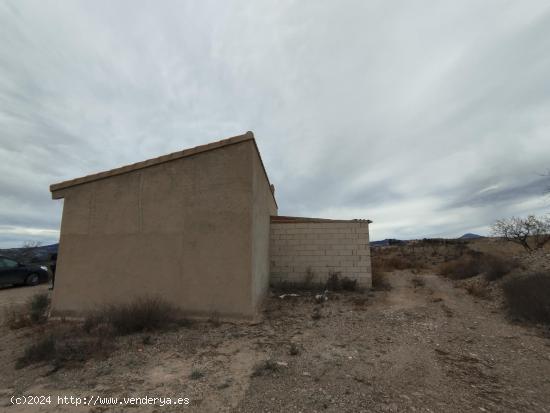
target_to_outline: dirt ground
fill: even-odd
[[[19,305],[23,304],[28,300],[34,295],[46,292],[48,293],[49,284],[46,283],[35,286],[13,287],[4,287],[0,288],[0,322],[3,321],[4,314],[4,310],[9,307],[15,305]]]
[[[197,322],[188,327],[154,335],[138,334],[117,339],[115,352],[107,358],[90,360],[81,366],[56,370],[47,364],[15,370],[14,363],[24,347],[39,335],[47,333],[49,325],[12,331],[3,325],[0,337],[0,412],[120,412],[124,411],[151,412],[195,411],[200,412],[481,412],[550,412],[550,341],[541,328],[518,325],[509,321],[497,306],[471,296],[448,280],[428,272],[417,274],[404,270],[391,273],[388,278],[393,287],[390,291],[330,294],[328,301],[317,305],[311,296],[269,298],[262,322],[257,325],[204,322]],[[59,406],[56,400],[41,406],[12,406],[9,400],[12,394],[91,397],[126,396],[189,397],[189,406]],[[29,294],[31,289],[0,290],[0,301],[3,305],[13,297]],[[424,280],[423,287],[412,282],[415,277]]]

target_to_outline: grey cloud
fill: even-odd
[[[4,2],[0,7],[0,213],[0,246],[29,238],[22,230],[58,229],[62,203],[49,199],[48,184],[110,168],[251,130],[255,132],[270,178],[276,186],[280,213],[374,219],[373,237],[454,236],[473,229],[482,231],[502,213],[521,214],[546,211],[547,202],[537,194],[543,181],[536,175],[548,169],[550,90],[550,61],[545,57],[550,41],[550,8],[545,1],[514,2],[366,1],[345,0],[340,2],[318,1],[205,1],[173,2],[105,1],[60,3]],[[55,233],[39,236],[55,240]]]

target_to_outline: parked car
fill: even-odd
[[[0,285],[36,285],[42,283],[48,282],[49,278],[49,273],[47,267],[31,264],[23,264],[4,256],[0,256]]]

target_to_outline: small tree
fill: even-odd
[[[527,218],[513,217],[496,221],[492,226],[492,234],[518,244],[522,246],[526,251],[530,252],[542,248],[546,243],[550,241],[550,219],[548,216],[542,217],[537,217],[534,215],[529,215]]]

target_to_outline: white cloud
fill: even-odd
[[[493,1],[339,1],[232,1],[142,2],[138,1],[6,2],[0,4],[0,147],[0,222],[7,226],[58,231],[62,204],[49,198],[48,184],[148,158],[250,130],[254,130],[269,174],[276,187],[281,214],[367,218],[374,219],[374,237],[455,236],[475,228],[485,228],[502,213],[525,213],[546,210],[538,201],[545,185],[538,175],[548,169],[550,88],[550,61],[545,57],[550,46],[550,7],[546,1],[511,2]],[[1,243],[27,239],[1,227]]]

